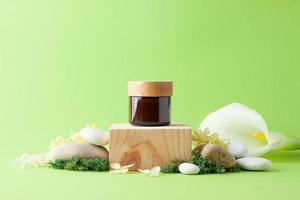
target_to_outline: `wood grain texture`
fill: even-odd
[[[192,129],[185,125],[174,125],[158,127],[145,127],[133,126],[129,124],[113,124],[109,131],[110,137],[109,158],[110,162],[116,162],[122,165],[135,164],[134,169],[149,169],[155,166],[162,166],[170,162],[171,160],[176,159],[186,161],[190,159],[191,153],[191,137]]]
[[[173,92],[173,82],[171,81],[129,81],[128,84],[128,96],[172,96]]]

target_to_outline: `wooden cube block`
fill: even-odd
[[[149,169],[155,166],[162,166],[170,162],[171,160],[176,159],[184,161],[189,161],[191,154],[191,136],[192,130],[188,125],[175,124],[168,126],[149,127],[133,126],[129,124],[113,124],[109,131],[110,135],[109,156],[110,162],[120,163],[121,165],[134,164],[134,169]]]

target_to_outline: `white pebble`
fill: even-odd
[[[200,170],[198,166],[191,163],[183,163],[179,165],[179,171],[184,174],[198,174]]]
[[[237,158],[237,163],[242,169],[249,170],[266,170],[270,168],[272,164],[271,161],[268,160],[263,158],[255,157],[246,157],[238,159]]]
[[[229,144],[227,148],[228,152],[236,158],[246,157],[245,156],[247,155],[248,151],[248,150],[247,146],[243,143],[239,141],[234,141]]]
[[[109,135],[104,131],[96,128],[88,127],[80,130],[79,135],[83,138],[88,142],[95,145],[100,146],[104,145],[108,143]]]

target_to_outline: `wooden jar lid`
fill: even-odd
[[[171,81],[129,81],[128,84],[128,96],[146,96],[150,97],[161,96],[172,96],[173,90],[173,82]]]

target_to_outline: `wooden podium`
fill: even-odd
[[[112,162],[120,163],[121,165],[134,164],[133,170],[140,169],[149,169],[155,166],[162,166],[170,162],[171,160],[176,159],[184,161],[189,161],[191,154],[191,138],[192,130],[189,126],[181,124],[174,124],[167,126],[147,127],[137,126],[133,126],[127,123],[123,124],[113,124],[109,130],[110,137],[109,154],[109,161]]]

